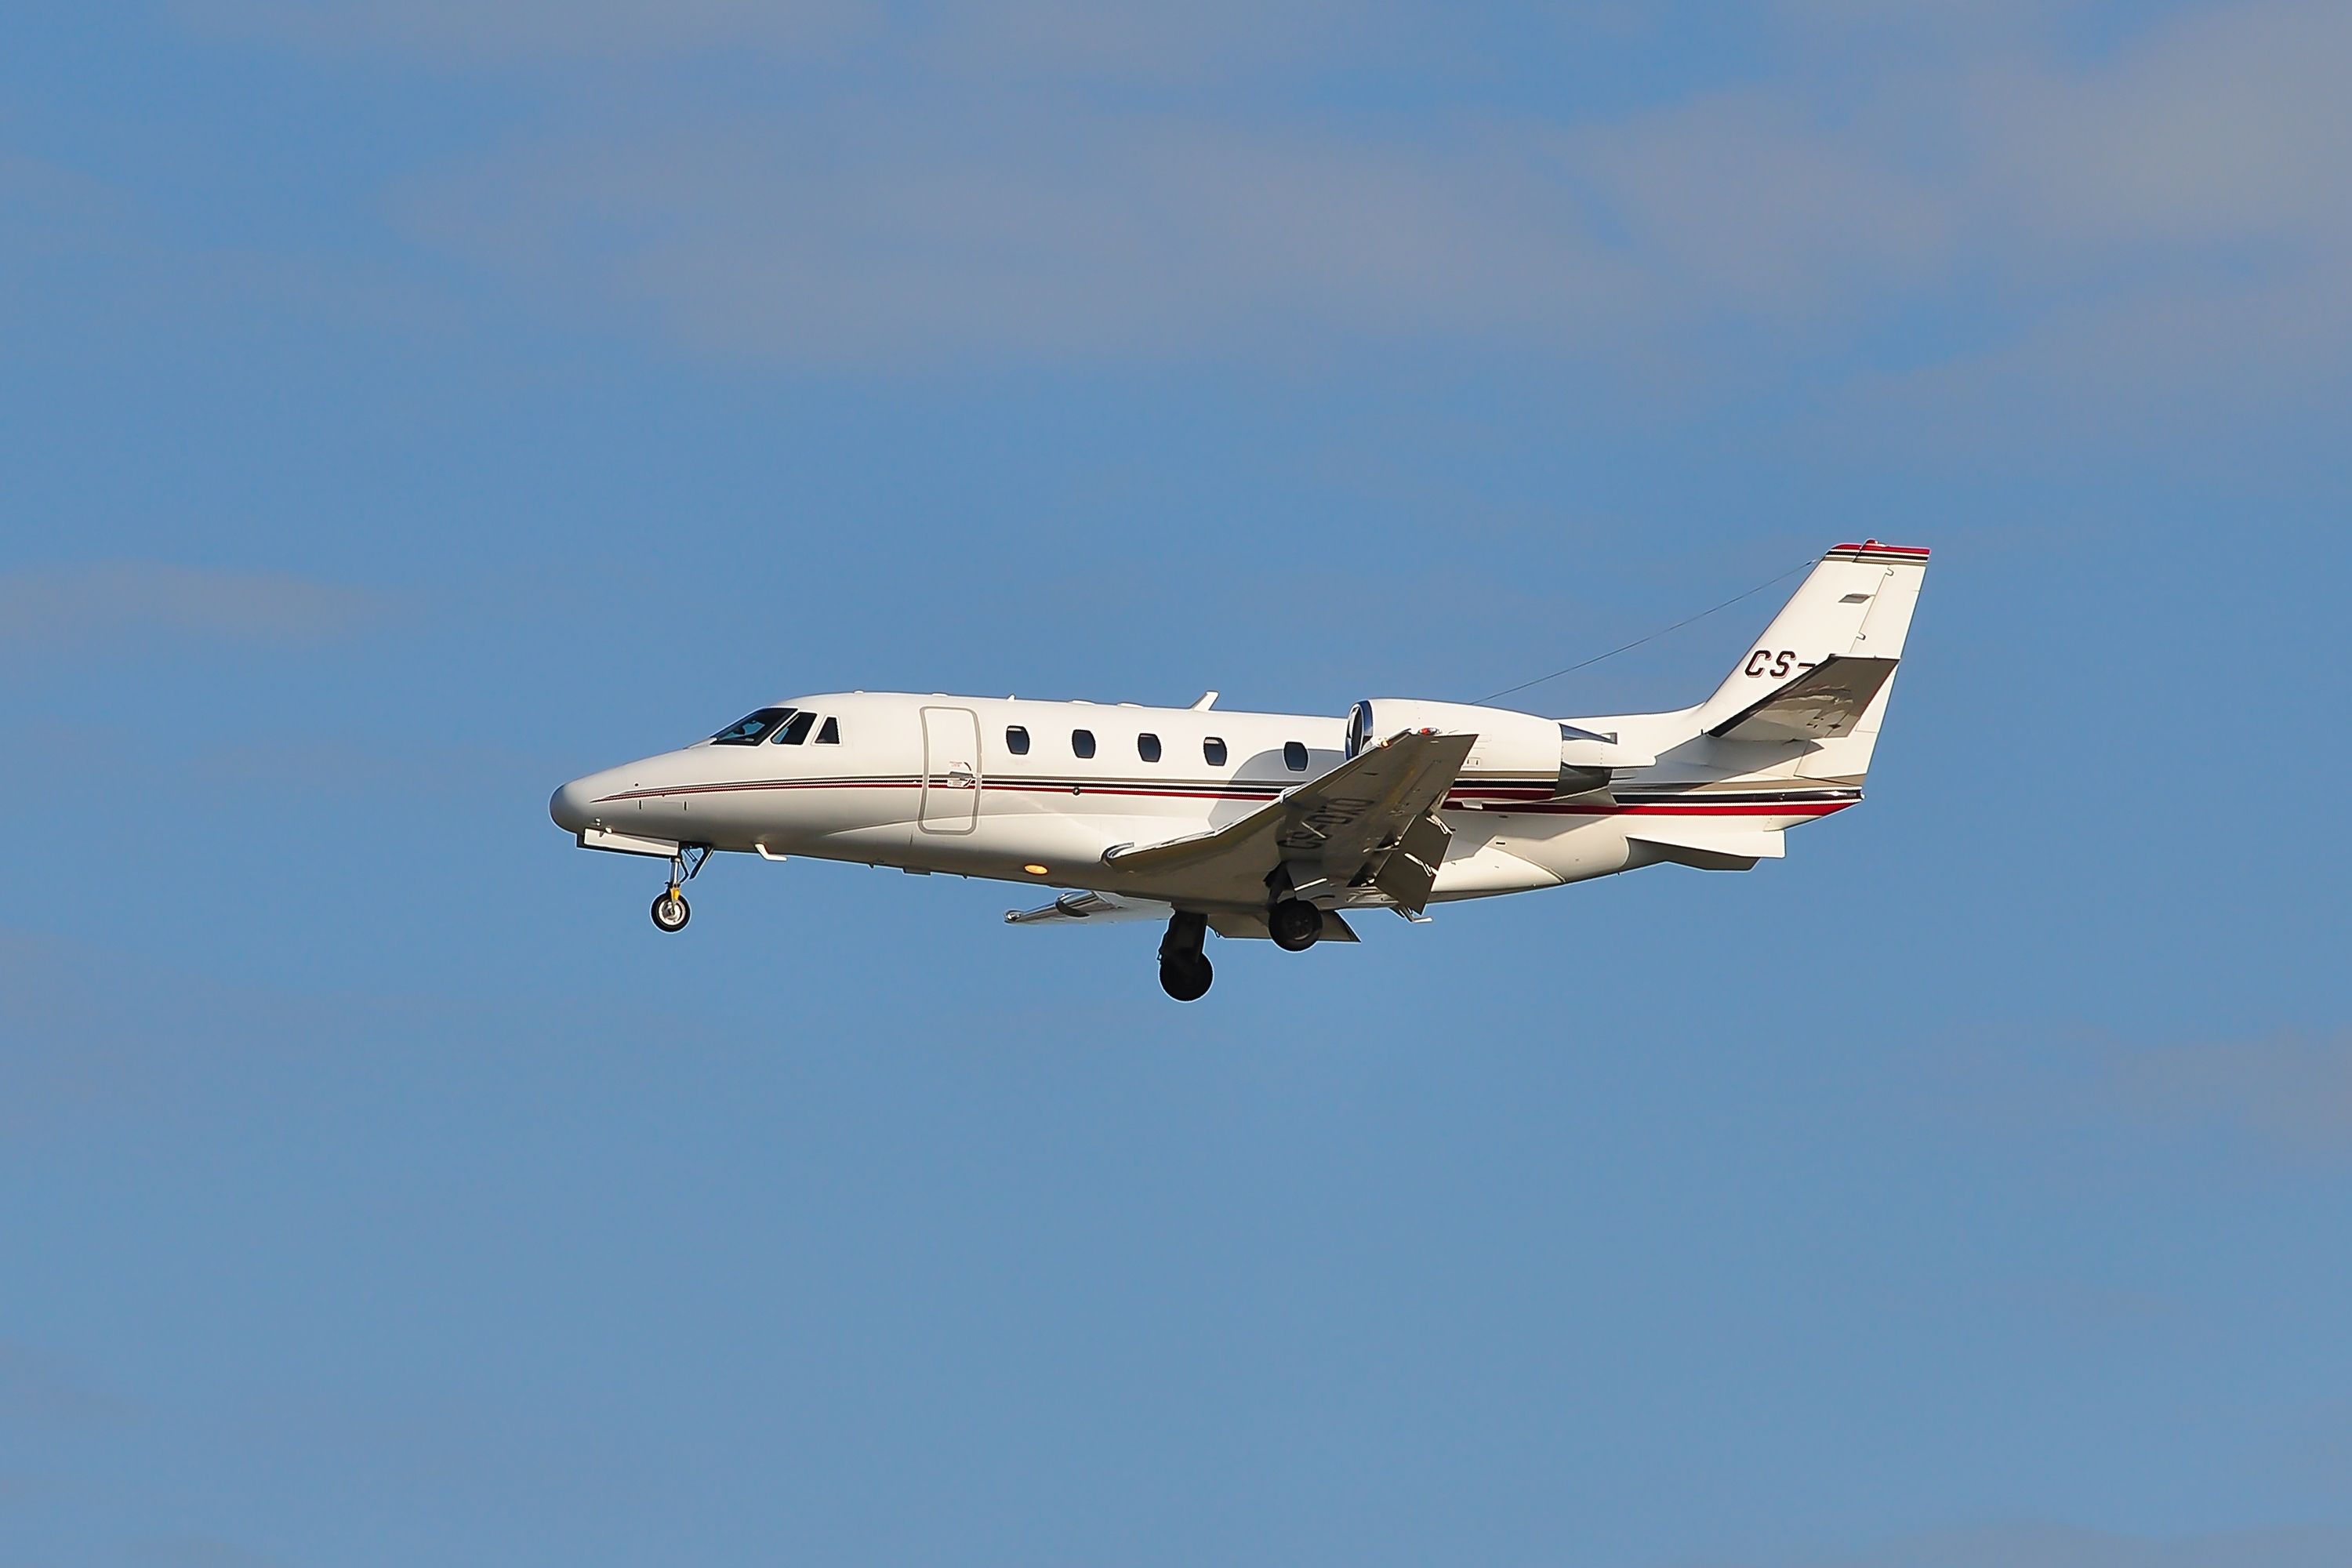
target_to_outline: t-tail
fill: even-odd
[[[1709,869],[1743,869],[1784,854],[1785,829],[1842,810],[1858,801],[1885,717],[1929,552],[1868,542],[1832,548],[1705,703],[1675,711],[1561,721],[1563,756],[1603,768],[1604,787],[1623,818],[1630,861],[1597,866],[1589,875],[1667,861]]]
[[[1580,754],[1605,739],[1618,753],[1646,753],[1649,765],[1620,763],[1615,784],[1653,789],[1684,784],[1728,789],[1744,780],[1749,786],[1838,788],[1851,796],[1861,789],[1885,713],[1930,552],[1926,549],[1869,542],[1838,545],[1827,552],[1764,631],[1749,644],[1711,697],[1696,706],[1673,711],[1563,721],[1566,750]]]
[[[1869,541],[1831,549],[1711,697],[1693,715],[1697,732],[1721,742],[1717,761],[1750,776],[1800,779],[1860,788],[1885,714],[1930,552]]]

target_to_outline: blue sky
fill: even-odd
[[[0,942],[0,1564],[1587,1563],[1640,1568],[2186,1568],[2352,1558],[2352,1032],[2342,971],[2346,393],[2352,388],[2352,23],[2330,5],[929,5],[177,2],[18,9],[0,52],[0,777],[16,888]],[[1631,640],[1859,536],[1937,548],[1869,802],[1746,878],[1673,869],[1374,927],[1358,949],[1225,949],[1207,1002],[1160,997],[1145,931],[1009,931],[992,886],[815,864],[713,866],[683,939],[652,931],[646,867],[573,850],[543,815],[553,784],[800,691],[892,686],[1339,711],[1368,694],[1470,699]],[[1767,595],[1518,699],[1560,715],[1695,700],[1769,616]]]

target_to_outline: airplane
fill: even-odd
[[[1665,712],[1559,719],[1480,704],[1382,697],[1357,702],[1345,718],[1220,710],[1213,690],[1187,708],[861,691],[798,697],[761,708],[696,743],[574,779],[554,792],[550,816],[583,847],[667,859],[671,875],[650,911],[661,931],[682,931],[691,916],[683,889],[714,853],[800,856],[1037,885],[1058,896],[1003,918],[1026,927],[1144,918],[1166,923],[1158,955],[1162,989],[1184,1003],[1204,996],[1214,976],[1204,938],[1268,939],[1284,951],[1359,940],[1349,917],[1386,909],[1418,923],[1433,904],[1551,888],[1659,864],[1740,871],[1783,856],[1785,830],[1849,809],[1860,799],[1930,552],[1866,541],[1829,550],[1712,695],[1696,706]]]

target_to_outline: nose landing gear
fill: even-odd
[[[664,892],[656,897],[650,908],[651,919],[658,930],[667,932],[682,931],[690,920],[690,907],[682,894],[682,886],[699,872],[711,852],[708,845],[681,846],[678,853],[672,858],[670,880]]]
[[[1169,996],[1181,1002],[1195,1001],[1206,994],[1213,983],[1213,968],[1202,951],[1206,928],[1204,914],[1181,910],[1172,915],[1160,948],[1160,980]]]

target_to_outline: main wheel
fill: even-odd
[[[1299,952],[1312,946],[1321,935],[1324,926],[1324,915],[1318,907],[1302,900],[1286,899],[1272,907],[1267,916],[1270,933],[1277,945],[1286,951]]]
[[[1160,967],[1160,982],[1167,994],[1181,1003],[1197,1000],[1209,991],[1213,978],[1213,965],[1204,954],[1194,953],[1188,956],[1172,956],[1162,961]]]
[[[651,918],[657,928],[667,932],[673,932],[683,930],[690,920],[690,910],[686,899],[673,891],[667,890],[656,898],[651,906]]]

